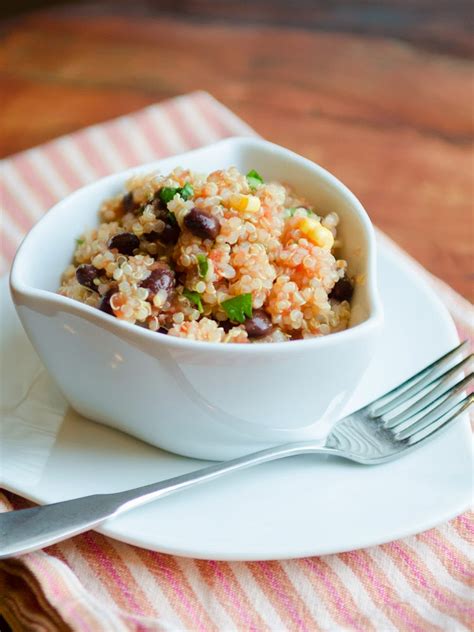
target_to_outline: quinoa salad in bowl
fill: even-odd
[[[122,320],[156,332],[192,340],[229,343],[278,342],[318,337],[348,328],[354,282],[346,276],[347,262],[337,255],[342,247],[337,235],[338,214],[314,207],[283,183],[266,181],[254,170],[244,174],[233,167],[204,175],[177,167],[168,175],[136,175],[128,180],[125,192],[103,202],[99,212],[100,225],[87,231],[77,239],[73,262],[63,273],[59,294],[77,300]]]

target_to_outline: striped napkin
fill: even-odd
[[[238,563],[193,560],[147,551],[90,532],[44,550],[0,563],[0,610],[14,630],[104,632],[172,630],[177,631],[294,630],[311,632],[315,630],[406,631],[449,630],[471,630],[474,610],[471,598],[473,571],[470,560],[473,548],[474,521],[471,515],[464,515],[436,529],[382,546],[336,555],[285,561]],[[58,139],[5,160],[1,166],[3,203],[0,266],[5,271],[25,231],[57,200],[78,187],[108,173],[234,135],[250,135],[255,132],[207,93],[196,92]],[[473,334],[471,307],[464,299],[412,261],[413,269],[426,276],[450,310],[463,338]],[[28,502],[7,492],[0,494],[0,510],[30,506]],[[397,247],[386,239],[386,248]]]

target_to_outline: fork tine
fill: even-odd
[[[372,417],[379,417],[387,413],[417,393],[435,378],[438,373],[439,369],[446,365],[461,351],[466,347],[469,341],[465,340],[453,349],[442,356],[410,378],[387,393],[381,396],[370,405],[370,413]],[[378,404],[382,407],[377,409]]]
[[[398,431],[394,435],[395,439],[400,440],[407,439],[430,426],[450,411],[459,401],[459,396],[462,392],[474,378],[474,373],[471,373],[429,405],[426,407],[429,408],[432,404],[436,404],[435,408],[430,408],[429,412],[413,423]]]
[[[443,395],[447,391],[446,386],[456,374],[472,362],[474,355],[472,354],[463,359],[450,369],[443,374],[433,379],[430,383],[426,384],[424,388],[434,385],[432,389],[418,400],[397,415],[389,419],[383,421],[384,428],[390,429],[401,424],[410,419],[419,412],[425,409],[437,400],[439,396]]]
[[[449,411],[446,412],[440,417],[427,427],[411,436],[408,440],[408,445],[413,445],[434,436],[442,431],[447,429],[447,427],[464,413],[474,402],[474,394],[471,393],[452,407]],[[452,409],[456,409],[453,414],[446,418],[447,415],[454,410]]]

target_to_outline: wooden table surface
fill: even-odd
[[[268,139],[294,149],[334,172],[358,195],[376,224],[423,264],[472,301],[474,294],[472,281],[473,245],[473,107],[472,41],[467,30],[470,8],[463,0],[357,2],[325,2],[270,0],[237,1],[189,0],[160,2],[98,2],[75,3],[9,17],[1,22],[0,79],[0,153],[5,156],[73,130],[129,112],[166,98],[195,89],[207,89]]]

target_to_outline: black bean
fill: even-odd
[[[340,301],[350,301],[352,297],[354,288],[350,280],[346,277],[338,280],[334,286],[330,294],[329,293],[329,298],[334,299]]]
[[[132,192],[129,192],[123,196],[122,201],[122,207],[125,213],[127,213],[135,211],[139,206],[135,201]]]
[[[270,318],[268,314],[262,309],[253,310],[252,317],[247,319],[244,323],[245,328],[249,337],[261,337],[266,335],[270,333],[272,329],[272,323]]]
[[[236,326],[236,325],[229,320],[224,320],[226,321],[219,321],[218,324],[219,327],[223,328],[226,333],[228,333],[232,328]]]
[[[148,233],[144,233],[144,235],[143,235],[146,240],[150,242],[154,242],[158,240],[159,238],[159,233],[155,231],[152,231]]]
[[[113,316],[115,316],[110,303],[111,298],[117,291],[116,287],[109,289],[103,297],[99,305],[99,309],[104,312]]]
[[[127,232],[123,232],[118,234],[111,238],[108,245],[109,249],[117,249],[121,254],[128,255],[133,255],[133,251],[139,247],[139,238],[135,234]]]
[[[91,290],[98,292],[98,287],[94,284],[94,280],[98,278],[100,273],[98,269],[94,266],[90,264],[81,264],[76,270],[76,278],[79,283],[85,287]]]
[[[165,224],[164,230],[160,233],[160,241],[167,245],[176,244],[179,238],[181,230],[177,224],[173,225],[169,224]]]
[[[220,229],[220,223],[218,219],[195,207],[184,217],[184,226],[193,234],[204,239],[215,239],[219,233]]]
[[[150,296],[154,296],[159,290],[163,289],[168,292],[176,285],[175,272],[164,262],[157,262],[150,275],[145,280],[141,282],[140,286],[149,290],[150,292]]]
[[[167,245],[176,244],[179,238],[181,232],[179,227],[177,223],[175,224],[165,223],[165,226],[163,230],[159,235],[158,239],[163,243]]]
[[[163,230],[159,233],[156,231],[152,231],[144,235],[148,241],[160,241],[166,245],[176,244],[179,238],[181,232],[177,222],[171,223],[169,219],[167,212],[164,212],[163,215],[157,218],[162,220],[165,224]]]
[[[159,328],[157,333],[163,334],[166,335],[168,334],[168,330],[166,328],[162,327]]]

